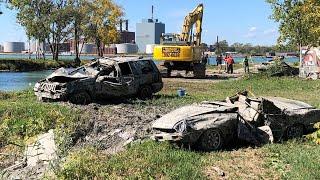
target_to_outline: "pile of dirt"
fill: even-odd
[[[116,153],[123,150],[124,146],[134,141],[139,141],[148,138],[152,134],[151,129],[151,122],[158,118],[160,116],[167,113],[172,109],[166,107],[152,106],[139,107],[139,106],[132,104],[127,104],[109,105],[103,106],[96,104],[92,104],[87,106],[80,106],[70,105],[74,106],[82,111],[85,111],[90,114],[89,125],[87,129],[83,129],[82,132],[88,132],[84,135],[81,135],[77,140],[75,147],[81,147],[89,145],[93,145],[101,150],[106,150],[106,152],[111,154]]]

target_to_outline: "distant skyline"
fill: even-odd
[[[216,40],[216,36],[219,36],[219,40],[227,40],[229,45],[236,42],[245,43],[250,43],[254,45],[274,45],[279,34],[278,31],[278,26],[274,21],[268,18],[272,12],[269,5],[263,0],[243,0],[239,1],[229,0],[220,1],[216,0],[205,0],[201,1],[197,0],[184,0],[138,0],[115,0],[124,10],[126,19],[129,19],[129,31],[135,31],[136,23],[141,21],[143,19],[151,18],[151,6],[154,5],[154,18],[164,23],[166,27],[166,32],[176,33],[180,32],[185,15],[191,11],[200,3],[204,3],[204,8],[203,31],[202,35],[204,43],[213,44]],[[16,12],[5,8],[2,3],[0,9],[4,12],[0,17],[0,45],[7,41],[21,41],[26,42],[27,40],[24,29],[16,21]]]

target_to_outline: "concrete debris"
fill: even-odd
[[[40,179],[54,161],[58,159],[57,153],[57,149],[54,138],[54,131],[51,129],[46,133],[38,136],[35,142],[27,146],[24,154],[24,158],[19,162],[12,166],[5,169],[0,177],[0,178],[7,179]]]
[[[26,159],[27,157],[27,166],[35,166],[40,162],[44,162],[45,165],[50,163],[50,161],[58,159],[57,158],[57,149],[54,138],[54,133],[52,129],[47,133],[39,136],[38,137],[35,143],[31,145],[28,145],[25,154]]]

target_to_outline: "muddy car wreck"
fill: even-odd
[[[152,97],[154,93],[158,92],[162,89],[163,85],[160,73],[153,61],[150,59],[145,59],[141,57],[115,57],[111,58],[100,58],[88,64],[71,71],[61,68],[57,70],[46,78],[35,84],[34,91],[39,100],[44,101],[69,101],[76,104],[87,104],[95,100],[117,97],[137,97],[144,100]]]
[[[166,141],[177,142],[190,145],[206,151],[219,150],[229,143],[233,140],[243,140],[256,145],[260,145],[277,141],[300,137],[305,133],[313,130],[313,125],[320,120],[320,110],[315,108],[304,102],[277,97],[269,97],[249,98],[246,91],[235,96],[229,97],[224,101],[217,101],[203,102],[199,104],[190,105],[179,108],[163,116],[155,121],[152,126],[155,133],[151,138],[158,141]]]

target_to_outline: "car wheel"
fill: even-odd
[[[294,124],[296,125],[289,126],[287,129],[285,135],[287,140],[288,139],[299,138],[303,136],[304,132],[304,128],[303,125],[298,124]]]
[[[140,89],[139,94],[139,99],[144,100],[151,99],[153,94],[151,87],[147,85],[148,86],[144,86]]]
[[[201,136],[199,142],[201,144],[199,144],[202,150],[207,151],[219,150],[222,148],[223,144],[223,137],[221,131],[218,129],[207,129]]]
[[[79,93],[75,93],[71,96],[70,101],[71,103],[76,104],[85,105],[91,103],[91,99],[90,95],[86,92],[77,92]]]

